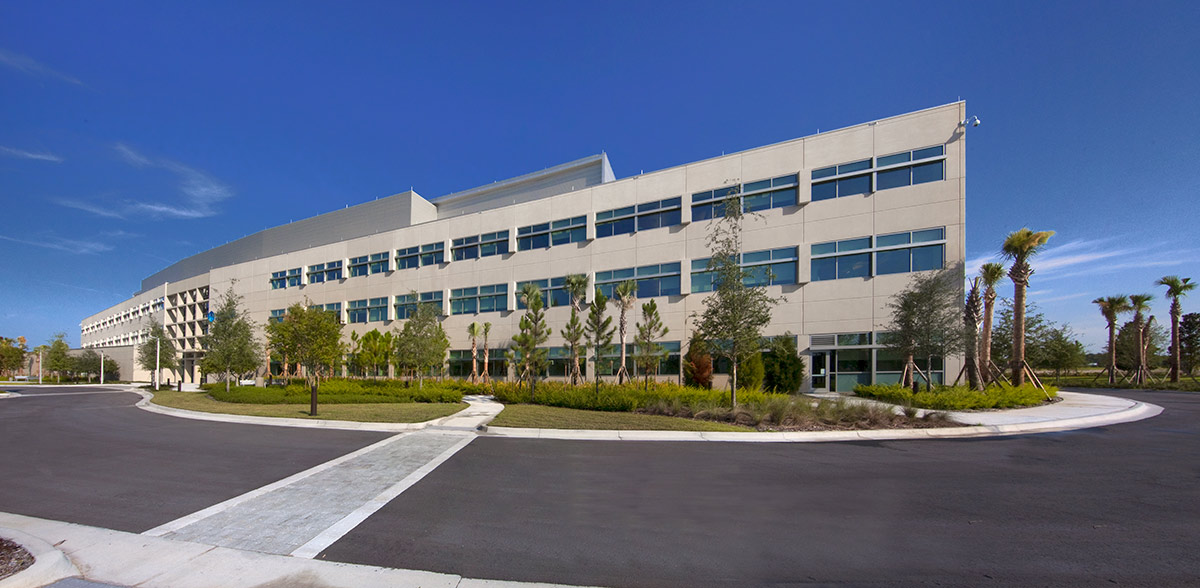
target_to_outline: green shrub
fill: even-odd
[[[910,389],[899,385],[860,385],[855,388],[855,395],[903,406],[939,410],[963,410],[997,408],[1010,408],[1043,404],[1047,395],[1031,383],[1017,388],[1006,386],[990,386],[984,391],[975,391],[966,386],[939,386],[928,392],[923,390],[914,395]],[[1057,395],[1057,389],[1049,385],[1046,389],[1052,397]]]
[[[738,386],[739,396],[743,391],[756,390],[761,389],[764,381],[764,365],[761,353],[754,353],[739,363],[738,378]]]
[[[420,387],[413,383],[396,380],[361,380],[331,379],[320,383],[318,390],[318,403],[331,404],[434,402],[461,402],[464,391],[475,391],[470,385],[463,385],[456,381],[427,381]],[[227,394],[223,384],[207,388],[212,398],[225,402],[256,404],[307,404],[310,400],[310,389],[302,381],[282,386],[257,387],[251,386],[233,386]]]

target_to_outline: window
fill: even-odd
[[[341,278],[341,271],[342,261],[332,261],[326,263],[309,266],[307,275],[309,284],[321,283],[327,281],[333,281]]]
[[[459,261],[469,259],[474,259],[479,257],[479,236],[472,236],[453,240],[452,245],[452,260]]]
[[[425,266],[444,263],[444,242],[437,242],[420,246],[420,265]]]
[[[795,284],[797,279],[797,264],[798,256],[796,247],[750,252],[742,254],[741,267],[747,270],[748,274],[743,280],[746,285],[752,287],[772,285]],[[692,261],[691,292],[695,293],[715,290],[714,272],[708,271],[709,258]]]
[[[419,247],[409,247],[411,248],[398,249],[396,253],[396,270],[416,268],[420,266]]]
[[[350,324],[358,323],[364,323],[368,322],[368,310],[369,302],[366,298],[361,300],[351,301],[348,304],[347,319]]]
[[[302,284],[302,268],[293,268],[286,271],[287,279],[287,287],[296,287]]]
[[[350,258],[349,263],[349,277],[355,277],[364,276],[368,275],[368,256]]]
[[[369,255],[368,273],[373,274],[382,273],[390,271],[389,256],[387,251]]]
[[[570,297],[568,292],[564,289],[565,281],[565,276],[551,279],[522,281],[516,284],[516,305],[517,309],[525,309],[526,307],[521,298],[521,292],[525,284],[533,284],[538,286],[541,291],[544,307],[561,306],[570,306]]]
[[[699,193],[692,194],[692,220],[704,220],[723,217],[725,213],[726,199],[732,196],[740,196],[744,212],[748,212],[796,205],[798,176],[793,174],[774,178],[761,180]]]
[[[341,313],[342,305],[339,301],[334,303],[324,304],[317,304],[309,306],[309,310],[324,310],[334,314],[340,323],[342,319]]]
[[[578,216],[571,218],[559,220],[548,223],[544,223],[518,228],[517,250],[529,250],[586,241],[586,216]]]
[[[280,271],[276,272],[272,272],[270,283],[271,289],[283,289],[287,287],[287,282],[286,271]]]
[[[600,238],[677,225],[681,223],[681,197],[677,197],[599,212],[596,216],[596,237]]]
[[[812,184],[812,200],[817,201],[858,194],[867,194],[871,193],[872,171],[874,171],[874,187],[875,191],[944,180],[944,146],[935,146],[879,157],[872,168],[871,159],[813,170],[811,179],[835,178]],[[854,174],[846,177],[841,177],[845,174]]]
[[[867,237],[812,245],[811,280],[816,281],[941,269],[944,265],[945,245],[945,229],[945,227],[875,236],[873,249],[871,237]],[[845,255],[851,252],[862,252]]]
[[[369,298],[367,309],[368,315],[367,322],[380,322],[388,320],[387,311],[387,297]]]
[[[450,302],[452,315],[502,311],[507,310],[507,284],[497,284],[488,286],[456,289],[451,291],[451,297]]]
[[[401,320],[410,318],[416,311],[418,304],[431,304],[435,305],[437,313],[440,315],[442,311],[442,291],[435,291],[421,293],[417,295],[411,294],[395,296],[395,320]]]
[[[596,285],[607,297],[612,298],[617,285],[627,280],[635,280],[637,287],[636,292],[637,298],[674,295],[680,295],[680,282],[681,266],[680,262],[676,262],[601,272],[596,273]]]
[[[508,230],[467,237],[452,240],[452,259],[458,261],[508,253]]]
[[[267,323],[278,323],[283,321],[286,314],[286,309],[276,309],[274,310],[270,310],[270,315]]]

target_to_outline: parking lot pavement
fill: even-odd
[[[126,392],[113,392],[97,387],[3,387],[22,395],[0,400],[0,509],[2,511],[139,533],[382,440],[388,433],[322,430],[206,422],[154,414],[133,407],[141,396]]]
[[[1195,500],[1195,456],[1200,450],[1200,395],[1181,393],[1118,393],[1166,408],[1162,415],[1143,421],[1076,431],[989,439],[783,444],[609,442],[480,438],[319,555],[328,560],[462,574],[469,577],[609,586],[669,586],[818,584],[857,585],[1194,585],[1200,577],[1200,563],[1191,551],[1200,541],[1200,502]]]

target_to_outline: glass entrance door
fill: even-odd
[[[829,391],[829,376],[828,371],[829,355],[829,351],[811,351],[812,392],[825,392]]]

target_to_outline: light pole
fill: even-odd
[[[161,349],[161,340],[160,336],[146,335],[156,340],[156,364],[154,375],[153,373],[154,379],[155,391],[158,391],[161,377],[160,359]]]
[[[42,351],[38,351],[38,356],[39,385],[43,385],[42,362]]]
[[[103,351],[100,351],[100,372],[99,376],[100,378],[100,385],[104,385],[104,358]]]

